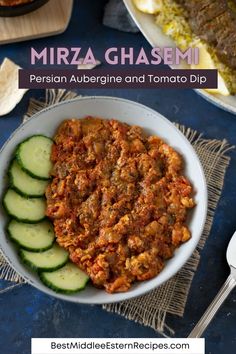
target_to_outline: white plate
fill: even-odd
[[[132,0],[123,0],[128,10],[138,27],[152,47],[176,47],[174,41],[169,37],[163,34],[162,30],[156,25],[154,16],[140,12],[134,5]],[[199,94],[208,101],[221,108],[232,113],[236,114],[236,96],[230,95],[232,96],[212,95],[203,90],[194,90]],[[185,70],[188,66],[186,63],[186,66],[173,66],[173,68],[185,68]]]
[[[207,190],[205,178],[201,165],[195,152],[191,145],[178,129],[169,121],[158,113],[140,104],[130,101],[118,98],[104,97],[86,97],[57,104],[38,113],[30,120],[16,130],[3,147],[0,153],[0,198],[2,198],[6,186],[6,182],[2,183],[5,179],[8,166],[17,145],[28,137],[37,134],[43,134],[52,137],[58,126],[64,119],[71,118],[81,118],[88,115],[97,116],[105,118],[114,118],[132,125],[139,125],[147,130],[148,133],[159,135],[180,152],[184,157],[186,164],[186,174],[192,182],[195,188],[197,206],[194,208],[189,225],[192,232],[192,237],[190,241],[180,247],[173,258],[167,262],[166,266],[162,272],[155,278],[146,282],[136,283],[129,292],[111,295],[90,285],[83,291],[74,295],[63,295],[57,294],[46,287],[41,283],[37,276],[20,263],[13,245],[7,238],[5,230],[7,219],[6,215],[1,208],[0,213],[0,246],[3,253],[13,268],[27,280],[31,284],[42,291],[53,296],[66,300],[82,303],[107,303],[120,301],[143,294],[160,285],[174,275],[184,264],[190,256],[195,248],[201,235],[204,226],[207,209]]]

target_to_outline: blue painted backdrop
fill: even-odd
[[[11,292],[0,296],[0,354],[30,354],[30,337],[158,337],[158,333],[146,327],[141,326],[116,315],[105,312],[98,306],[78,305],[56,300],[26,285]],[[176,331],[176,337],[186,337],[194,325],[211,301],[225,280],[229,271],[225,258],[225,253],[228,242],[236,227],[236,151],[231,153],[232,160],[226,176],[222,197],[215,214],[214,224],[209,238],[203,251],[200,265],[191,288],[184,318],[173,317],[169,318],[169,323]],[[157,110],[172,121],[184,124],[204,133],[205,137],[222,139],[226,138],[231,144],[236,144],[236,116],[221,110],[205,101],[191,90],[105,90],[79,90],[81,94],[113,95],[137,101]],[[23,67],[27,67],[29,62],[29,49],[32,45],[37,48],[44,46],[92,46],[98,59],[103,57],[104,49],[113,46],[133,46],[138,49],[142,46],[148,50],[149,45],[141,34],[128,34],[107,28],[102,25],[102,17],[105,0],[96,1],[92,0],[76,0],[75,4],[72,19],[66,32],[59,36],[29,42],[0,46],[0,63],[5,56],[11,58]],[[205,334],[208,354],[235,354],[236,336],[236,314],[235,310],[236,298],[235,291],[225,303],[208,329]],[[9,136],[20,123],[23,115],[27,109],[30,96],[43,97],[44,91],[38,90],[28,92],[21,103],[7,116],[0,119],[0,144],[2,145]],[[0,286],[5,286],[2,281]]]

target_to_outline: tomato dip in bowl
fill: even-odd
[[[188,182],[181,181],[189,188],[188,183],[193,189],[192,193],[186,196],[194,199],[195,207],[189,209],[188,216],[181,227],[187,227],[186,232],[177,233],[174,243],[181,244],[174,252],[174,256],[166,260],[163,268],[156,264],[151,267],[158,274],[147,280],[138,281],[138,276],[143,277],[146,271],[135,262],[131,261],[128,266],[135,279],[131,287],[123,292],[116,292],[116,278],[109,277],[97,288],[91,281],[82,292],[70,295],[56,293],[42,284],[37,275],[21,263],[10,240],[6,236],[6,226],[8,221],[6,214],[0,209],[1,222],[0,227],[1,234],[5,236],[1,238],[0,243],[1,252],[10,264],[28,283],[49,295],[65,300],[80,303],[97,304],[118,302],[142,295],[158,287],[175,275],[191,256],[199,241],[204,228],[207,210],[207,186],[202,167],[198,157],[193,147],[181,132],[167,119],[155,111],[139,103],[115,97],[94,96],[74,99],[54,105],[34,115],[31,119],[16,130],[1,149],[0,158],[1,169],[0,177],[3,182],[0,186],[0,197],[3,198],[6,186],[5,179],[12,155],[19,143],[31,136],[37,134],[52,138],[59,133],[58,129],[67,120],[72,118],[79,122],[88,116],[93,117],[101,117],[115,128],[110,131],[113,135],[115,131],[122,135],[124,126],[137,134],[133,126],[139,126],[147,138],[137,138],[138,140],[131,144],[133,151],[142,150],[142,145],[139,140],[146,146],[146,140],[155,135],[161,140],[160,147],[164,148],[166,144],[173,149],[183,162],[183,167],[180,175],[184,176]],[[80,216],[84,227],[91,227],[86,225],[86,208],[88,213],[96,214],[95,204],[87,197]],[[129,170],[133,164],[131,162],[127,167],[123,166],[121,170],[122,176],[119,171],[117,182],[127,178],[137,178]],[[107,233],[108,225],[104,225],[99,242],[116,241],[116,235]],[[150,218],[142,227],[151,236],[153,227],[159,226],[154,224],[153,213]],[[130,247],[137,247],[139,242],[134,231],[132,237],[130,231],[130,241],[127,237]],[[109,201],[110,195],[102,202],[113,205],[120,202],[124,203],[125,198],[119,199],[119,192],[116,200]],[[118,225],[120,219],[126,215],[127,204],[123,206],[121,214],[117,215]],[[98,144],[93,147],[93,154],[104,148]],[[187,242],[182,243],[184,234],[188,239],[188,230],[192,234]],[[111,223],[117,217],[115,208],[111,214]],[[164,249],[162,250],[163,258],[160,262],[161,265],[164,258],[169,258]],[[137,165],[140,176],[145,165],[143,161],[143,167]],[[142,207],[137,203],[133,203],[137,205],[137,213],[141,213]],[[138,194],[145,190],[152,192],[141,185]],[[87,161],[96,169],[97,162]],[[129,193],[126,195],[131,197],[131,201],[139,196],[133,196]],[[89,202],[93,203],[93,209],[89,211]],[[127,212],[134,210],[135,206],[131,206]],[[139,249],[136,257],[140,256],[142,249]],[[118,268],[117,279],[120,275],[121,268]],[[79,177],[80,187],[84,178]],[[125,218],[120,226],[128,223]],[[102,212],[108,212],[104,204]],[[94,272],[95,263],[90,267]],[[104,188],[106,188],[105,178],[103,178]],[[152,251],[154,245],[147,246]],[[86,143],[89,149],[89,137]],[[141,152],[132,152],[133,156]],[[157,204],[157,212],[161,211]],[[173,190],[179,187],[177,183]],[[145,220],[145,214],[140,220]],[[91,196],[95,197],[92,189]],[[118,138],[118,147],[121,142]],[[108,218],[102,218],[108,222]],[[112,262],[112,254],[109,262]],[[131,278],[128,279],[129,286]],[[134,230],[136,226],[133,222]],[[141,239],[141,234],[137,235]],[[100,200],[98,204],[100,209]]]

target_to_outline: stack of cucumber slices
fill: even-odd
[[[49,138],[41,135],[35,135],[22,142],[18,147],[9,168],[8,174],[9,178],[9,187],[3,199],[4,208],[11,219],[7,228],[8,234],[11,239],[19,248],[19,254],[22,261],[33,270],[37,272],[42,282],[47,286],[57,292],[68,294],[74,293],[83,289],[88,281],[89,277],[75,265],[69,261],[69,257],[68,252],[58,245],[55,241],[55,236],[53,226],[46,218],[45,212],[46,208],[45,191],[49,182],[52,165],[50,159],[53,141]]]

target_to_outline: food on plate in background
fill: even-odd
[[[0,17],[10,18],[13,17],[22,16],[32,12],[38,9],[51,0],[0,0]],[[11,31],[11,27],[13,27],[13,34],[15,29],[14,26],[16,27],[13,22],[9,19],[9,22],[7,19],[7,24],[5,25],[6,29],[6,30],[2,29],[4,33],[6,32],[6,36],[3,36],[4,42],[7,41],[11,39],[17,39],[19,38],[14,33],[13,38],[10,33]],[[26,34],[25,33],[26,29],[21,27],[25,25],[21,24],[17,27],[20,28],[20,33]],[[29,20],[25,17],[21,19],[23,22]],[[34,29],[34,34],[37,32],[35,28]],[[31,32],[27,37],[31,37]],[[19,36],[20,39],[22,37],[20,36]]]
[[[47,215],[53,222],[57,243],[69,252],[71,261],[88,274],[94,285],[111,293],[128,291],[134,282],[148,280],[158,275],[165,265],[165,261],[174,256],[174,251],[191,237],[186,221],[188,212],[195,204],[192,198],[192,186],[183,174],[183,160],[177,152],[158,137],[146,135],[143,129],[137,126],[133,126],[114,120],[87,117],[83,119],[73,119],[65,121],[60,125],[54,139],[51,158],[53,164],[51,181],[46,191],[47,205]]]
[[[193,69],[216,69],[215,63],[212,57],[207,49],[206,45],[202,43],[200,43],[196,46],[198,46],[200,54],[199,57],[199,63],[197,64],[192,64],[191,67]],[[218,88],[214,89],[204,89],[210,93],[219,93],[227,97],[230,93],[224,80],[221,74],[218,71]]]
[[[14,6],[23,4],[32,2],[34,0],[0,0],[0,6]]]
[[[156,3],[159,3],[161,10],[155,16],[157,25],[161,27],[164,33],[172,38],[181,49],[185,50],[189,47],[199,47],[200,51],[200,62],[198,66],[193,68],[204,69],[217,69],[219,73],[218,82],[218,89],[210,92],[217,93],[224,95],[236,94],[236,0],[221,0],[217,1],[203,0],[156,0]],[[138,0],[133,0],[135,4]]]
[[[15,107],[21,100],[28,89],[18,89],[18,72],[21,68],[13,62],[6,57],[0,67],[0,116],[3,116],[11,112]]]
[[[161,11],[162,6],[162,2],[161,2],[158,0],[133,0],[137,8],[141,11],[145,13],[151,14],[155,14]]]

